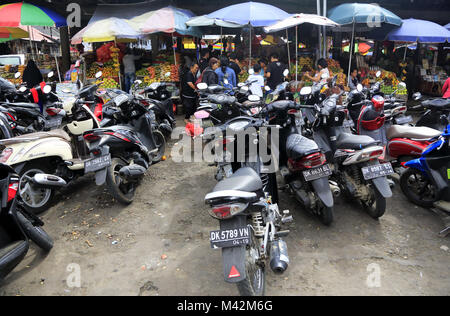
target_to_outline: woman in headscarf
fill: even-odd
[[[33,60],[29,60],[29,61],[25,70],[24,69],[23,78],[23,82],[26,83],[26,84],[28,88],[32,88],[43,82],[43,77],[40,71]]]

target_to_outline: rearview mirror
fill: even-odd
[[[363,91],[363,87],[362,84],[358,84],[357,86],[357,90],[358,92],[362,92]]]
[[[46,85],[42,90],[44,94],[49,94],[52,90],[51,86],[50,85]]]
[[[265,86],[264,88],[266,92],[268,92],[272,89],[268,86]]]
[[[377,71],[376,76],[378,78],[380,78],[381,74],[381,71]]]
[[[166,74],[165,72],[165,77],[167,78],[171,76],[171,72],[167,72]]]
[[[310,95],[312,92],[312,88],[310,87],[303,87],[300,92],[300,95],[306,96],[304,95]]]
[[[19,92],[23,93],[28,89],[24,86],[23,86],[19,88]]]
[[[200,90],[204,90],[208,89],[208,85],[207,84],[202,82],[202,83],[197,84],[197,88]]]
[[[143,82],[141,80],[137,80],[133,83],[135,83],[135,85],[141,85]]]
[[[413,94],[413,99],[416,100],[416,101],[421,99],[422,97],[421,93],[419,92],[417,92]]]
[[[283,73],[283,76],[286,77],[289,75],[289,70],[287,69],[285,69]]]
[[[224,79],[224,84],[229,84],[229,83],[228,79]]]
[[[400,82],[398,85],[398,87],[401,91],[402,90],[406,89],[406,84],[404,82]]]
[[[16,72],[14,77],[16,78],[14,79],[19,79],[21,77],[21,73],[20,72]]]
[[[100,71],[96,73],[95,78],[100,79],[98,78],[102,77],[103,74],[102,71]]]
[[[48,73],[47,78],[52,78],[54,76],[54,72],[52,71]]]

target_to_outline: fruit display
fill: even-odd
[[[343,69],[341,67],[339,62],[333,59],[327,59],[328,67],[328,68],[332,73],[336,74],[340,73],[343,73]]]
[[[179,82],[179,71],[176,65],[165,62],[166,63],[154,64],[146,68],[141,69],[136,72],[137,77],[143,77],[143,81],[147,84],[150,84],[156,82]],[[166,77],[166,73],[170,73],[170,77]]]
[[[117,79],[111,78],[106,78],[108,79],[104,79],[102,84],[98,87],[101,89],[115,89],[119,87],[118,83],[119,82],[115,80]],[[100,80],[95,83],[98,84],[99,84],[103,81],[101,80]]]
[[[118,74],[120,71],[120,60],[119,62],[120,54],[120,50],[119,48],[115,46],[111,46],[110,49],[113,66],[114,71]]]
[[[239,75],[238,77],[238,81],[240,82],[244,82],[248,80],[249,74],[250,73],[242,71]]]

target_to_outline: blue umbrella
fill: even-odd
[[[429,43],[442,43],[448,41],[450,38],[450,31],[444,27],[436,23],[424,20],[408,19],[403,21],[402,26],[392,31],[387,35],[386,39],[392,41],[412,42]]]
[[[402,19],[390,11],[383,8],[377,5],[357,3],[345,3],[334,8],[329,11],[328,16],[330,19],[341,25],[348,25],[357,24],[356,27],[358,31],[362,31],[369,30],[375,27],[379,27],[383,24],[389,24],[399,26],[402,24]]]
[[[251,63],[251,59],[252,27],[265,27],[287,18],[291,15],[290,14],[278,8],[271,5],[257,2],[247,2],[226,7],[211,13],[207,15],[208,18],[219,19],[228,22],[236,23],[242,25],[250,25],[250,30],[249,34],[250,38],[250,65]]]
[[[328,16],[329,18],[337,23],[345,26],[346,25],[351,27],[347,27],[335,28],[334,31],[351,31],[352,33],[351,49],[350,54],[348,76],[350,82],[350,75],[354,37],[355,31],[364,32],[378,30],[384,25],[401,26],[402,22],[401,18],[389,11],[377,5],[356,3],[345,3],[334,8],[329,11]]]
[[[228,22],[237,23],[243,25],[249,24],[254,27],[265,27],[287,18],[291,15],[278,8],[271,5],[257,2],[247,2],[226,7],[216,11],[207,15],[207,17],[218,19]]]

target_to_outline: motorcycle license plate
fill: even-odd
[[[246,245],[250,243],[250,231],[249,227],[243,227],[239,228],[227,230],[211,231],[210,234],[210,238],[211,248],[215,249],[216,248],[226,248],[239,246]]]
[[[55,118],[51,118],[45,121],[45,127],[49,129],[56,128],[60,127],[62,122],[62,117],[57,117]]]
[[[110,154],[96,158],[90,160],[85,162],[85,173],[95,172],[96,171],[101,170],[111,165],[111,155]]]
[[[306,181],[311,181],[330,176],[332,173],[330,166],[327,163],[326,165],[320,166],[320,167],[309,170],[303,171],[303,175],[304,175]]]
[[[362,168],[362,172],[365,180],[369,180],[373,179],[387,176],[394,173],[391,163],[384,163],[386,164],[382,164],[370,166]]]
[[[405,117],[400,117],[396,118],[396,124],[400,125],[407,124],[413,122],[413,120],[412,116],[403,116]]]

